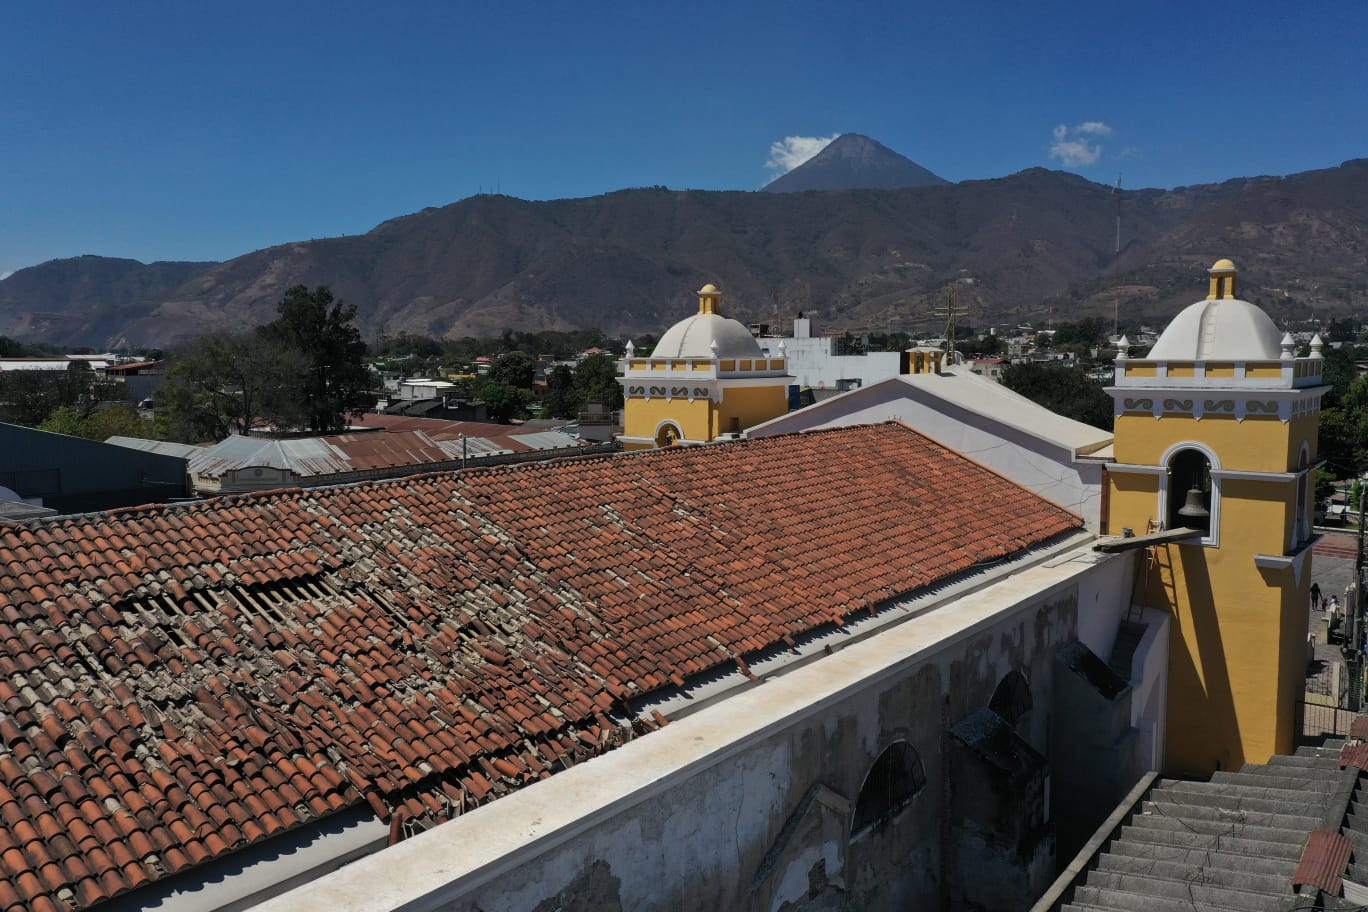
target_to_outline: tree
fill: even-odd
[[[290,349],[301,354],[298,378],[299,425],[318,434],[345,430],[348,417],[374,405],[369,371],[364,361],[366,346],[353,322],[356,316],[356,307],[335,300],[328,286],[317,286],[312,293],[303,284],[290,288],[278,306],[279,317],[256,334],[280,339]]]
[[[486,405],[488,417],[499,423],[507,423],[513,419],[527,416],[529,406],[533,398],[531,391],[496,382],[486,381],[479,388],[479,397]]]
[[[521,351],[512,351],[498,357],[491,366],[487,377],[488,381],[519,389],[532,390],[535,378],[536,364],[528,355]]]
[[[45,344],[28,345],[0,334],[0,357],[43,357],[57,354],[58,350],[53,346]]]
[[[1334,477],[1341,478],[1359,475],[1359,462],[1356,452],[1356,436],[1358,421],[1351,420],[1349,413],[1343,408],[1323,408],[1320,414],[1318,441],[1318,453]]]
[[[1323,382],[1332,387],[1323,400],[1322,407],[1335,407],[1344,399],[1358,374],[1354,359],[1354,353],[1351,346],[1346,345],[1338,348],[1328,346],[1324,349],[1322,367]]]
[[[1003,347],[1000,337],[994,334],[986,334],[976,338],[972,344],[972,348],[979,356],[988,357],[999,354],[1003,351]]]
[[[558,364],[553,366],[547,375],[548,393],[544,403],[547,416],[554,418],[575,418],[578,414],[582,399],[576,387],[574,372],[565,364]]]
[[[1324,468],[1318,468],[1315,474],[1315,501],[1319,508],[1326,504],[1334,494],[1334,483],[1336,479],[1335,475]]]
[[[278,336],[260,330],[254,333],[213,333],[203,336],[174,354],[158,396],[167,417],[168,433],[174,439],[188,442],[217,441],[231,434],[247,434],[262,421],[282,426],[295,426],[303,420],[294,380],[303,370],[302,355],[287,347]]]
[[[102,441],[114,436],[137,437],[144,438],[155,434],[153,424],[139,416],[136,409],[127,403],[119,403],[85,415],[83,409],[71,406],[58,408],[39,426],[40,430],[70,435],[92,440]]]
[[[596,354],[585,357],[575,369],[575,384],[580,393],[581,401],[593,399],[599,401],[608,409],[615,410],[623,407],[623,388],[617,381],[617,361],[609,355]]]
[[[1368,467],[1368,374],[1356,378],[1350,383],[1340,402],[1339,408],[1324,409],[1321,414],[1319,439],[1320,455],[1327,460],[1332,471],[1341,477],[1361,475]]]
[[[1003,372],[1001,381],[1006,387],[1059,414],[1108,431],[1113,428],[1113,403],[1101,384],[1090,380],[1080,369],[1053,363],[1039,364],[1027,363],[1009,365]]]
[[[77,407],[87,416],[100,401],[122,399],[122,385],[115,381],[106,380],[97,376],[86,361],[72,362],[67,370],[21,370],[0,372],[0,419],[36,428],[57,409],[64,407]]]

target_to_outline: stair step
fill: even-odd
[[[1297,768],[1302,769],[1309,768],[1324,769],[1334,772],[1339,772],[1337,757],[1313,757],[1294,755],[1278,755],[1271,757],[1265,768]]]
[[[1303,816],[1313,813],[1318,821],[1322,817],[1324,801],[1316,798],[1309,799],[1303,794],[1290,794],[1283,791],[1252,788],[1211,787],[1204,783],[1191,784],[1183,783],[1154,789],[1150,797],[1155,800],[1239,811],[1244,810],[1267,813],[1279,813]]]
[[[1300,756],[1321,757],[1331,759],[1337,759],[1341,749],[1337,747],[1332,748],[1324,746],[1303,745],[1296,749],[1293,756]]]
[[[1199,849],[1205,849],[1261,857],[1289,859],[1295,862],[1300,859],[1304,843],[1282,840],[1275,842],[1238,835],[1204,833],[1181,827],[1139,826],[1126,825],[1122,827],[1121,838],[1131,842]]]
[[[1183,802],[1180,795],[1171,800],[1163,800],[1164,796],[1155,793],[1151,799],[1141,803],[1140,814],[1155,814],[1190,822],[1197,821],[1212,822],[1240,826],[1264,827],[1279,830],[1299,830],[1307,834],[1321,824],[1321,816],[1263,812],[1253,809],[1217,807]]]
[[[1262,767],[1251,771],[1248,767],[1238,773],[1218,772],[1213,775],[1210,781],[1214,783],[1230,783],[1298,791],[1327,792],[1336,790],[1340,772],[1308,771],[1310,775],[1294,777],[1266,771]]]
[[[1212,888],[1199,885],[1170,885],[1178,895],[1172,896],[1156,892],[1154,885],[1162,882],[1136,878],[1127,881],[1131,888],[1125,889],[1119,886],[1099,887],[1090,884],[1079,886],[1075,891],[1075,901],[1088,903],[1119,912],[1228,912],[1233,909],[1248,912],[1285,912],[1285,907],[1291,895],[1290,890],[1286,896],[1261,896],[1250,893],[1244,894],[1224,888]]]
[[[1299,857],[1274,857],[1227,852],[1207,847],[1176,846],[1157,843],[1133,842],[1118,838],[1107,848],[1107,855],[1099,856],[1099,863],[1102,858],[1114,856],[1143,861],[1147,860],[1198,866],[1202,865],[1230,870],[1246,870],[1256,873],[1273,875],[1290,879],[1295,871]]]
[[[1290,875],[1263,873],[1256,872],[1243,865],[1224,867],[1203,860],[1195,863],[1138,858],[1107,854],[1098,859],[1096,871],[1147,877],[1183,883],[1197,882],[1213,886],[1223,886],[1256,893],[1277,895],[1290,890]]]

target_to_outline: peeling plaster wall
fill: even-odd
[[[350,866],[338,875],[277,899],[265,908],[306,912],[391,909],[496,912],[605,909],[674,910],[974,909],[971,894],[1019,897],[1021,909],[1029,906],[1038,882],[1054,873],[1036,849],[1047,808],[1027,808],[1042,819],[1024,826],[1033,847],[1014,865],[1011,851],[996,851],[992,868],[965,865],[969,845],[949,848],[948,725],[986,706],[1002,678],[1015,670],[1029,681],[1031,706],[1014,729],[1047,759],[1055,650],[1077,638],[1079,590],[1119,576],[1102,572],[1117,560],[1092,557],[1031,568],[1002,583],[917,617],[788,674],[774,678],[582,765]],[[901,739],[920,757],[926,784],[900,811],[851,837],[851,824],[862,785],[880,753]],[[955,873],[964,872],[980,883],[970,892]]]

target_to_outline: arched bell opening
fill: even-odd
[[[1195,449],[1182,449],[1174,454],[1168,464],[1168,478],[1166,528],[1188,528],[1200,530],[1205,534],[1211,531],[1212,495],[1211,462],[1205,454]]]

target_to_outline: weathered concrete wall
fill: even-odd
[[[1015,863],[1011,852],[995,852],[993,865],[974,867],[952,842],[949,727],[987,706],[1004,677],[1019,672],[1029,684],[1029,705],[1011,729],[1036,751],[1047,754],[1056,649],[1077,637],[1079,584],[1106,570],[1113,559],[1084,554],[1033,568],[724,700],[632,743],[419,836],[265,906],[293,912],[397,909],[460,912],[615,909],[647,910],[1006,909],[1002,897],[1016,897],[1023,909],[1053,873],[1045,803],[1043,779],[1031,795],[1011,797],[1012,813],[1035,816],[1018,822],[1026,854]],[[916,771],[879,779],[879,757],[900,741],[911,747],[920,766],[921,786],[879,814],[882,797],[916,783]],[[983,771],[961,770],[953,787],[973,791]],[[851,834],[861,808],[867,823]]]

